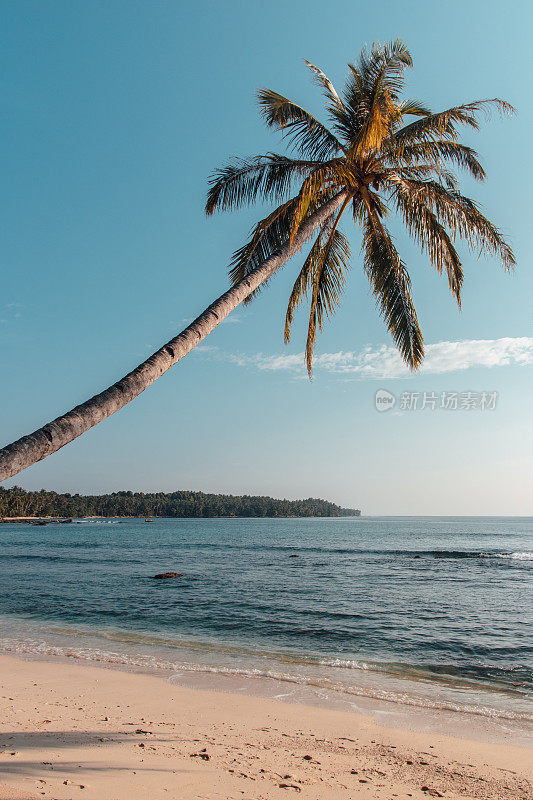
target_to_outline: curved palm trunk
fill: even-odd
[[[130,402],[188,353],[200,342],[252,292],[265,282],[299,250],[310,236],[345,200],[346,192],[341,192],[314,213],[301,227],[292,247],[287,242],[278,252],[252,271],[248,276],[223,294],[183,331],[122,379],[107,389],[31,434],[25,436],[0,450],[0,482],[12,476],[58,450]]]

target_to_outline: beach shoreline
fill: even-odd
[[[128,798],[275,798],[293,794],[315,799],[421,797],[532,799],[532,750],[518,745],[473,741],[467,722],[462,736],[381,725],[370,715],[243,694],[180,686],[164,677],[93,666],[75,662],[65,663],[0,655],[1,692],[0,754],[1,798],[70,800],[81,795],[91,800],[120,800]]]
[[[363,714],[384,727],[436,733],[444,732],[461,738],[467,729],[469,738],[480,743],[511,744],[528,747],[533,743],[533,721],[530,714],[503,714],[492,708],[462,704],[458,688],[455,703],[432,704],[427,696],[413,694],[413,681],[407,682],[408,692],[390,692],[386,691],[386,674],[365,670],[359,673],[369,682],[359,689],[337,686],[327,679],[320,681],[305,681],[296,675],[284,674],[266,669],[249,669],[244,662],[239,669],[204,663],[187,663],[144,656],[134,648],[125,652],[96,649],[78,644],[55,646],[44,640],[32,643],[22,640],[10,643],[5,639],[0,642],[0,656],[12,657],[22,661],[56,664],[74,664],[137,675],[156,677],[184,689],[271,699],[284,703],[311,706],[321,709]]]

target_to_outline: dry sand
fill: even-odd
[[[482,798],[486,800],[533,798],[531,783],[533,764],[531,749],[505,744],[488,744],[441,735],[383,728],[364,715],[282,703],[276,700],[180,688],[161,678],[81,665],[20,660],[0,655],[0,800],[33,800],[44,797],[59,800],[181,800],[210,799],[268,800],[298,795],[303,800],[326,800],[416,798]]]

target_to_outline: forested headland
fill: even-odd
[[[300,500],[282,500],[264,496],[237,496],[188,491],[146,493],[142,492],[122,491],[100,495],[61,494],[53,491],[27,491],[19,487],[7,489],[0,487],[0,517],[50,517],[75,518],[95,516],[108,517],[174,517],[178,518],[227,517],[327,517],[350,516],[360,514],[354,509],[346,509],[326,500],[311,498]]]

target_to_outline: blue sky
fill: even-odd
[[[320,96],[303,63],[304,57],[321,66],[338,85],[363,43],[401,37],[409,44],[415,63],[408,76],[410,94],[439,109],[474,99],[501,96],[519,108],[515,118],[493,118],[464,139],[480,152],[489,177],[483,186],[462,183],[509,237],[519,261],[515,275],[505,275],[496,261],[461,250],[466,274],[462,312],[458,312],[444,282],[397,229],[398,241],[412,274],[416,304],[428,348],[427,367],[417,376],[402,373],[361,269],[358,233],[351,229],[353,268],[342,307],[320,338],[314,381],[305,380],[297,357],[304,345],[304,314],[300,313],[289,348],[282,341],[285,305],[299,261],[289,264],[253,305],[237,311],[198,348],[126,409],[6,484],[74,492],[189,489],[295,497],[320,496],[376,514],[532,514],[531,366],[533,362],[533,281],[531,269],[531,160],[527,157],[532,127],[530,34],[533,12],[528,2],[349,2],[304,0],[259,2],[40,2],[2,2],[2,246],[0,439],[7,444],[114,382],[171,337],[227,287],[227,262],[263,209],[206,219],[203,213],[207,176],[230,156],[284,149],[280,139],[262,126],[253,97],[260,86],[272,87],[320,113]],[[420,408],[424,393],[458,392],[458,409]],[[496,409],[462,409],[468,391],[480,406],[483,392],[498,393]],[[374,398],[380,388],[396,395],[392,410],[378,414]],[[404,409],[406,394],[419,393],[417,410]]]

